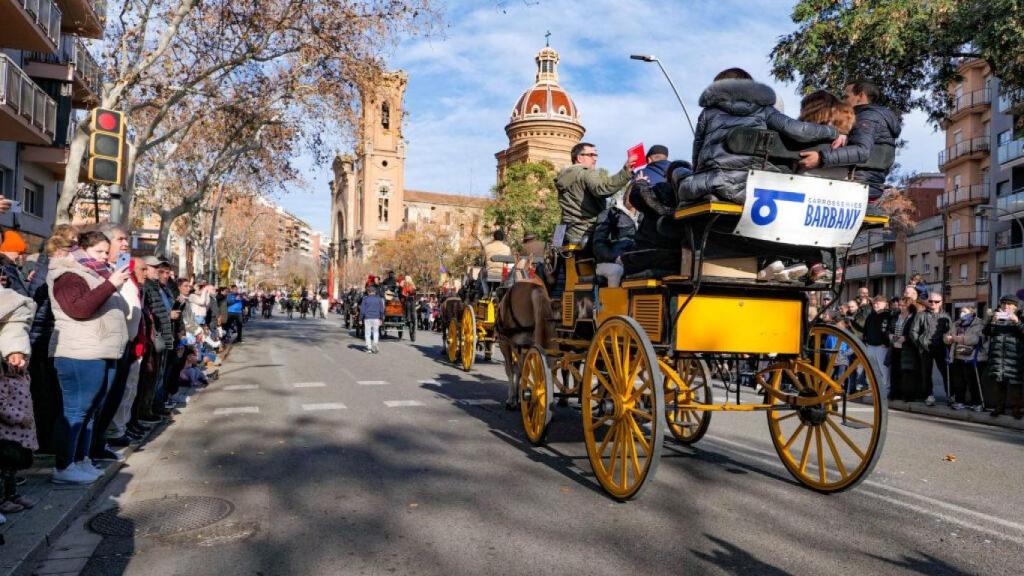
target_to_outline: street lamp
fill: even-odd
[[[631,59],[649,63],[652,62],[657,63],[669,84],[683,110],[685,116],[692,133],[695,135],[695,130],[687,110],[672,80],[659,59],[652,55],[639,55],[635,54],[630,56]]]

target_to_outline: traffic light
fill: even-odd
[[[90,127],[91,131],[89,149],[88,172],[88,179],[92,182],[117,185],[121,184],[124,155],[124,140],[125,136],[124,117],[122,112],[99,108],[91,110]]]

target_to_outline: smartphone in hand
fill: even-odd
[[[119,255],[115,265],[115,269],[128,269],[131,259],[131,255],[127,252],[123,252]]]

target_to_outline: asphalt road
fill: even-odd
[[[273,320],[249,323],[246,343],[233,351],[218,381],[193,399],[174,424],[133,457],[89,514],[114,506],[136,511],[153,500],[205,495],[230,501],[230,515],[212,526],[189,532],[129,537],[96,537],[79,521],[61,542],[94,549],[82,574],[176,575],[495,574],[830,574],[1020,574],[1024,568],[1024,436],[1020,432],[892,412],[884,454],[871,478],[854,491],[825,497],[795,484],[776,457],[762,414],[717,414],[705,439],[692,448],[668,440],[654,483],[635,501],[620,504],[607,498],[592,478],[577,413],[567,407],[556,412],[545,449],[527,444],[518,415],[501,409],[506,390],[500,364],[480,363],[468,375],[440,361],[438,336],[420,333],[417,343],[384,341],[380,355],[372,356],[336,321]],[[170,526],[181,518],[168,513],[157,518],[156,526]]]

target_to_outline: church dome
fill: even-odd
[[[574,102],[567,92],[559,86],[557,68],[559,57],[558,53],[549,47],[545,47],[536,55],[537,71],[535,84],[524,92],[517,101],[511,113],[510,124],[530,120],[552,120],[569,122],[576,124],[580,123],[579,112]]]

